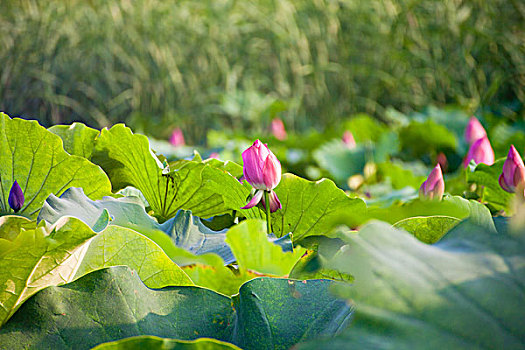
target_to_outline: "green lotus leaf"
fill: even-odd
[[[76,122],[70,125],[55,125],[47,129],[61,138],[63,142],[64,149],[70,154],[79,156],[90,160],[92,155],[97,136],[99,135],[100,131],[86,126],[82,123]]]
[[[488,208],[480,202],[473,200],[468,200],[458,196],[451,196],[447,195],[440,201],[414,199],[410,202],[395,206],[395,205],[385,208],[368,208],[366,215],[357,215],[351,212],[344,213],[339,217],[338,222],[346,222],[350,225],[355,225],[356,221],[362,224],[372,219],[376,219],[388,222],[394,224],[405,219],[415,217],[442,216],[447,216],[461,220],[467,218],[473,220],[477,225],[482,226],[489,230],[496,231],[492,217]]]
[[[295,242],[311,235],[322,235],[333,229],[333,220],[343,213],[352,212],[355,216],[365,215],[366,205],[361,199],[349,197],[330,180],[325,179],[315,182],[306,180],[291,174],[285,174],[275,191],[282,204],[282,209],[272,214],[272,228],[275,235],[279,237],[291,232]]]
[[[170,260],[156,244],[144,236],[126,228],[110,226],[98,235],[82,221],[71,217],[63,217],[51,227],[42,226],[25,229],[19,218],[11,216],[0,217],[0,232],[7,232],[4,228],[9,227],[9,239],[0,238],[0,285],[6,286],[0,293],[0,326],[32,295],[46,287],[70,282],[91,271],[110,266],[127,265],[137,270],[142,279],[152,288],[159,288],[169,284],[192,285],[191,280],[177,265]],[[17,226],[21,228],[15,233],[12,228]]]
[[[8,197],[12,185],[16,180],[24,193],[25,202],[18,214],[35,219],[45,199],[51,194],[60,195],[69,187],[82,187],[89,198],[98,199],[105,195],[111,194],[111,185],[105,173],[100,168],[81,157],[70,155],[63,149],[61,139],[41,126],[35,121],[29,121],[17,118],[12,119],[5,114],[0,113],[0,176],[0,211],[4,213],[12,212],[8,204]]]
[[[503,165],[506,159],[499,159],[491,166],[482,163],[477,165],[474,172],[468,172],[468,179],[469,183],[475,183],[479,186],[483,186],[483,200],[488,203],[497,210],[504,210],[509,212],[511,201],[514,195],[503,190],[499,184],[499,177],[503,170]]]
[[[228,165],[217,166],[217,160],[203,162],[198,155],[192,161],[186,160],[176,161],[165,167],[159,159],[152,151],[146,136],[132,133],[130,129],[119,123],[110,129],[104,129],[97,140],[92,158],[95,163],[100,165],[108,174],[111,180],[114,192],[131,185],[141,191],[158,218],[163,221],[167,220],[175,215],[179,209],[191,210],[195,216],[206,218],[231,212],[244,206],[250,191],[249,186],[243,185],[227,171]],[[243,212],[246,217],[261,217],[259,209],[255,208]]]
[[[224,342],[209,338],[200,338],[193,341],[186,341],[174,339],[169,339],[152,336],[138,336],[128,338],[113,342],[105,343],[97,346],[92,350],[140,350],[144,349],[153,350],[226,350],[241,350],[237,346]]]
[[[284,279],[258,278],[248,282],[242,286],[237,296],[230,298],[206,289],[190,286],[149,289],[144,285],[135,272],[126,267],[113,267],[91,273],[76,281],[65,286],[45,288],[23,305],[15,315],[0,331],[0,343],[8,349],[20,349],[31,347],[61,349],[66,348],[87,349],[104,342],[113,341],[133,336],[145,335],[186,340],[201,338],[212,338],[234,344],[242,348],[257,349],[287,349],[300,341],[335,334],[345,327],[354,310],[352,305],[331,295],[327,289],[334,283],[324,280],[299,281]]]
[[[399,349],[519,349],[525,348],[525,319],[522,312],[525,307],[525,236],[523,232],[512,236],[485,229],[467,220],[454,227],[444,238],[434,245],[428,245],[419,241],[409,233],[396,229],[385,223],[371,223],[362,228],[357,235],[349,236],[347,245],[342,248],[338,259],[332,262],[332,267],[353,274],[356,280],[351,287],[340,286],[336,288],[337,294],[350,299],[356,303],[357,309],[354,320],[349,328],[335,338],[322,341],[314,341],[297,347],[301,349],[343,349],[354,348]]]
[[[305,248],[297,247],[293,251],[284,252],[282,248],[269,240],[266,231],[266,222],[262,220],[250,219],[252,220],[246,220],[237,225],[232,227],[226,234],[226,242],[230,245],[240,270],[245,271],[250,270],[272,275],[281,276],[288,275],[293,267],[305,252]]]
[[[160,224],[152,217],[145,212],[145,208],[137,197],[123,197],[119,198],[105,197],[101,200],[93,201],[86,197],[81,188],[71,188],[58,197],[50,195],[46,201],[37,219],[52,223],[64,216],[72,216],[81,219],[97,232],[102,231],[108,225],[112,225],[124,227],[134,230],[146,236],[158,244],[173,260],[179,262],[176,257],[179,253],[177,246],[197,255],[209,253],[214,253],[220,256],[227,265],[235,260],[231,250],[225,242],[225,230],[219,231],[214,231],[205,226],[199,218],[192,215],[190,211],[181,210],[172,218],[162,224]],[[95,218],[100,218],[105,209],[111,217],[105,223]],[[97,230],[95,225],[100,226]]]
[[[461,221],[460,219],[447,216],[430,216],[426,217],[413,217],[402,220],[394,224],[393,226],[400,229],[403,229],[412,234],[421,241],[426,243],[433,244],[443,237],[446,233]]]

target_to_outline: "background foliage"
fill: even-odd
[[[123,120],[135,129],[166,138],[172,125],[182,125],[186,136],[196,142],[204,141],[205,127],[259,130],[267,126],[271,117],[279,113],[290,129],[303,130],[309,126],[322,127],[354,112],[365,112],[384,119],[385,108],[391,106],[405,113],[428,105],[459,104],[471,111],[496,106],[513,120],[525,100],[524,28],[525,6],[518,0],[472,1],[449,0],[439,1],[391,0],[381,1],[351,0],[272,0],[240,1],[228,0],[180,1],[140,0],[43,1],[22,0],[0,2],[0,109],[9,114],[37,118],[46,125],[82,120],[97,129]]]

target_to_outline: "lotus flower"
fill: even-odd
[[[352,149],[356,147],[356,143],[353,135],[350,131],[346,130],[343,135],[342,139],[343,143],[348,147],[346,148]]]
[[[8,201],[9,206],[13,209],[15,213],[19,211],[22,207],[24,203],[25,198],[22,190],[17,182],[18,181],[15,181],[12,186],[9,194]]]
[[[479,139],[471,145],[467,155],[463,162],[463,166],[466,168],[472,159],[477,164],[483,163],[491,166],[494,162],[494,152],[487,137],[486,136]]]
[[[287,133],[285,129],[284,124],[282,120],[278,118],[272,120],[271,125],[271,131],[274,136],[279,140],[285,140],[287,137]]]
[[[255,194],[248,204],[240,209],[248,209],[254,207],[262,200],[264,208],[266,205],[264,198],[264,191],[269,191],[269,204],[271,212],[275,211],[282,208],[281,204],[276,194],[273,190],[279,183],[281,179],[281,164],[275,156],[269,149],[266,144],[262,144],[258,139],[251,146],[242,153],[243,163],[244,163],[243,170],[244,178],[257,190]]]
[[[503,171],[499,178],[499,183],[502,188],[506,191],[511,193],[515,192],[517,187],[521,184],[525,184],[525,168],[524,163],[521,157],[515,147],[511,145],[507,158],[503,166]]]
[[[442,173],[441,168],[438,163],[433,169],[428,177],[426,181],[423,182],[419,190],[419,195],[421,199],[432,199],[441,200],[444,192],[444,187],[445,187]]]
[[[176,147],[185,145],[185,141],[183,133],[181,129],[179,128],[175,128],[172,133],[169,141],[172,145]]]
[[[464,133],[465,141],[470,145],[477,141],[478,140],[486,136],[486,132],[482,125],[481,124],[478,119],[473,116],[470,118]]]

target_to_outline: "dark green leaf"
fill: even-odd
[[[356,235],[349,237],[349,244],[341,249],[342,254],[332,267],[355,275],[355,283],[350,287],[337,288],[338,293],[352,299],[358,305],[353,325],[335,339],[309,343],[298,348],[311,349],[327,348],[332,349],[365,348],[384,349],[523,349],[525,345],[525,319],[522,312],[525,307],[525,236],[511,236],[488,231],[467,221],[458,225],[440,241],[433,245],[424,244],[405,232],[395,229],[384,223],[373,223],[366,226]]]
[[[93,348],[93,350],[141,350],[145,349],[150,350],[216,350],[214,349],[223,350],[241,350],[237,346],[224,342],[209,338],[202,338],[192,341],[187,341],[172,339],[161,338],[153,336],[137,336],[113,342],[105,343]]]
[[[0,331],[0,343],[8,349],[18,349],[32,347],[60,349],[67,348],[88,349],[100,343],[140,335],[147,335],[188,340],[205,337],[226,341],[247,349],[287,349],[299,341],[313,339],[321,335],[333,335],[345,327],[354,308],[349,304],[332,296],[327,289],[332,283],[325,280],[300,281],[284,279],[260,278],[247,282],[233,299],[202,288],[194,287],[170,287],[154,290],[146,288],[135,273],[127,267],[115,267],[94,272],[66,286],[47,288],[29,300]]]

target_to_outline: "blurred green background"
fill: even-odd
[[[399,0],[374,1],[366,0],[262,0],[246,1],[224,0],[175,1],[169,0],[46,0],[0,1],[0,110],[12,115],[38,119],[45,125],[80,121],[97,128],[120,122],[160,139],[167,139],[173,127],[180,125],[189,143],[204,144],[209,129],[257,132],[267,129],[272,117],[280,116],[290,131],[321,130],[361,111],[385,122],[385,111],[394,109],[403,113],[422,110],[426,106],[457,105],[467,113],[489,110],[511,123],[522,120],[525,96],[525,3],[520,0],[425,1]]]

